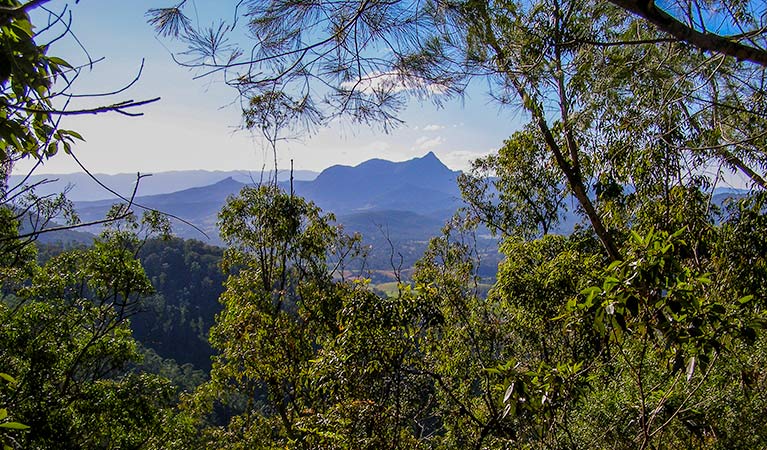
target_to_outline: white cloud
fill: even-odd
[[[431,132],[443,130],[445,127],[441,125],[433,124],[428,125],[424,126],[423,131]]]
[[[452,169],[465,171],[469,169],[473,160],[483,157],[496,152],[496,149],[490,149],[484,150],[478,149],[476,150],[457,150],[441,153],[439,155],[440,160],[446,165]]]
[[[444,143],[444,138],[440,136],[436,137],[422,136],[416,140],[415,145],[415,149],[422,151],[429,151],[434,149],[438,147]]]
[[[447,90],[446,86],[438,84],[430,83],[423,79],[393,72],[387,72],[383,73],[373,73],[359,80],[343,82],[340,87],[344,89],[353,89],[367,94],[371,94],[381,91],[391,93],[397,93],[405,91],[411,91],[428,96],[444,94]]]

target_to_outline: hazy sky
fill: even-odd
[[[120,88],[133,79],[144,59],[144,69],[138,84],[111,101],[163,97],[160,102],[143,107],[144,117],[131,118],[116,114],[70,117],[62,122],[62,127],[80,131],[88,142],[78,144],[75,151],[80,160],[92,171],[97,173],[144,172],[190,169],[226,170],[271,168],[271,153],[266,152],[260,139],[238,129],[240,117],[235,91],[213,80],[193,80],[194,74],[174,64],[165,46],[169,43],[155,38],[152,28],[146,23],[145,13],[149,8],[170,5],[172,0],[81,0],[76,4],[72,1],[54,0],[46,5],[51,11],[62,11],[67,4],[72,13],[74,31],[93,59],[106,58],[90,71],[84,70],[73,89],[77,93],[105,92]],[[388,134],[367,127],[336,124],[298,142],[282,143],[279,153],[281,168],[288,168],[292,158],[297,169],[320,170],[334,164],[355,164],[376,157],[393,160],[406,160],[433,151],[452,169],[465,169],[469,160],[498,149],[504,140],[519,127],[519,119],[511,111],[501,110],[490,100],[482,86],[475,86],[463,102],[453,102],[440,109],[430,104],[413,103],[400,117],[407,123]],[[212,0],[196,0],[200,22],[208,23],[231,13],[234,1]],[[62,57],[75,65],[87,62],[86,56],[73,39],[67,37],[53,46],[49,54]],[[46,162],[36,173],[64,173],[80,171],[70,158],[62,154]],[[13,172],[21,173],[29,169],[31,163],[20,163]],[[48,18],[38,13],[34,17],[39,28]],[[73,108],[95,105],[92,100],[69,106]]]

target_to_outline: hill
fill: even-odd
[[[373,159],[354,166],[333,166],[323,171],[314,180],[295,180],[293,186],[295,193],[314,202],[326,212],[335,214],[338,223],[343,224],[349,232],[360,232],[366,243],[374,248],[370,255],[371,261],[389,269],[392,246],[403,255],[404,267],[409,267],[422,253],[429,239],[439,233],[442,226],[461,204],[460,195],[456,180],[460,172],[450,170],[431,152],[422,157],[400,162]],[[180,237],[198,239],[214,245],[222,245],[216,226],[217,214],[228,196],[238,193],[247,184],[233,177],[228,177],[213,184],[160,194],[140,196],[135,199],[136,204],[168,213],[180,218],[202,230],[207,236],[188,224],[178,221],[174,221],[174,233]],[[83,222],[102,218],[114,201],[110,200],[76,202],[76,208]],[[290,189],[289,182],[282,182],[284,189]]]
[[[147,196],[170,193],[195,187],[211,185],[227,178],[231,178],[242,183],[254,183],[262,179],[268,180],[272,172],[267,172],[262,175],[261,171],[250,171],[246,170],[228,171],[182,170],[155,173],[141,180],[138,192],[139,196]],[[112,199],[114,195],[95,182],[91,177],[84,173],[74,173],[72,174],[46,174],[30,176],[25,183],[29,185],[45,182],[36,189],[38,194],[43,195],[61,192],[69,188],[67,196],[72,201],[92,201]],[[99,181],[124,196],[129,196],[133,191],[136,180],[136,173],[111,174],[93,174]],[[294,179],[299,180],[312,180],[317,177],[317,172],[300,170],[293,173]],[[9,180],[9,185],[13,187],[24,180],[25,175],[12,175]],[[278,178],[281,181],[289,180],[290,175],[289,171],[278,171]]]
[[[370,210],[388,210],[392,209],[426,213],[457,207],[460,203],[460,193],[456,181],[460,172],[450,170],[436,156],[432,151],[424,156],[401,162],[394,162],[378,159],[372,159],[353,167],[337,165],[326,169],[313,181],[300,181],[295,183],[295,191],[306,198],[310,199],[325,210],[341,214]]]
[[[301,180],[294,181],[294,189],[296,193],[314,202],[326,211],[335,213],[338,218],[352,215],[354,224],[364,223],[364,213],[372,213],[366,225],[388,225],[387,220],[382,220],[384,211],[398,211],[397,220],[392,220],[391,225],[405,224],[409,227],[425,227],[430,230],[438,230],[437,221],[444,221],[460,204],[460,194],[455,181],[459,172],[448,169],[432,152],[423,157],[401,162],[393,162],[376,159],[365,162],[355,167],[335,166],[328,168],[311,181]],[[215,224],[217,214],[227,197],[237,193],[247,184],[231,176],[212,184],[163,194],[139,196],[134,200],[137,204],[177,216],[203,229],[214,243],[221,243],[216,234]],[[115,200],[76,201],[76,208],[83,221],[94,220],[103,216]],[[204,238],[198,232],[183,224],[175,224],[175,232],[181,237]],[[412,215],[409,221],[401,221],[402,215]],[[289,182],[283,182],[283,187],[289,190]],[[401,226],[397,231],[407,232]]]

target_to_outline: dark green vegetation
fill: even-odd
[[[224,274],[220,266],[223,249],[205,245],[198,241],[171,239],[154,239],[147,241],[138,254],[139,260],[156,292],[143,300],[142,310],[131,320],[135,338],[145,346],[157,352],[160,356],[174,360],[180,364],[189,364],[206,372],[210,369],[210,359],[212,351],[208,343],[208,331],[213,324],[214,318],[221,308],[217,300],[223,289]]]
[[[359,236],[350,236],[314,204],[273,184],[246,188],[229,200],[218,216],[225,253],[187,241],[147,241],[153,234],[167,235],[167,222],[154,212],[138,220],[127,203],[109,213],[110,226],[89,248],[73,248],[37,264],[32,233],[19,233],[20,211],[32,212],[44,222],[69,209],[65,199],[37,199],[21,204],[4,188],[0,215],[0,335],[0,437],[9,448],[339,448],[619,448],[763,448],[767,446],[767,349],[764,332],[767,285],[767,222],[763,174],[765,170],[764,65],[759,58],[764,40],[760,4],[739,2],[689,3],[689,28],[714,18],[751,31],[725,40],[735,43],[718,54],[719,35],[679,34],[679,22],[667,21],[654,28],[660,13],[652,3],[638,9],[649,23],[632,15],[639,2],[610,2],[248,2],[243,6],[259,51],[233,55],[258,55],[260,63],[234,78],[249,102],[245,123],[269,135],[296,119],[322,120],[335,112],[390,125],[399,95],[431,84],[447,95],[473,76],[492,79],[496,98],[523,107],[531,123],[512,135],[498,154],[480,161],[459,181],[469,208],[447,224],[415,266],[411,285],[399,285],[396,295],[377,295],[357,262],[363,257]],[[40,153],[52,112],[27,120],[28,109],[46,106],[47,79],[66,64],[46,57],[47,48],[33,46],[23,5],[7,0],[0,9],[4,57],[33,62],[15,65],[3,84],[2,114],[18,125],[3,131],[4,165]],[[220,255],[226,278],[209,340],[215,350],[208,378],[195,371],[179,348],[200,345],[213,305],[193,302],[196,292],[214,294],[221,280],[212,271]],[[480,295],[475,232],[480,224],[497,233],[504,258],[488,295]],[[151,14],[162,33],[183,37],[205,61],[207,41],[182,13],[183,3]],[[718,177],[703,174],[711,164],[741,171],[756,188],[720,209],[711,202]],[[570,194],[584,223],[568,236],[552,234]],[[294,100],[289,92],[318,80],[331,92],[324,111],[314,107],[307,90]],[[365,80],[384,71],[412,84],[370,87]],[[32,107],[8,107],[29,94]],[[141,309],[158,312],[141,324]],[[302,31],[319,41],[309,46]]]

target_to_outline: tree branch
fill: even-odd
[[[48,115],[67,116],[91,114],[99,114],[111,112],[116,112],[124,115],[133,116],[140,116],[144,113],[131,113],[123,110],[125,109],[142,106],[159,101],[160,97],[150,99],[141,101],[128,100],[110,105],[90,109],[72,110],[64,110],[28,108],[20,106],[14,106],[15,109],[31,113],[40,113]]]
[[[699,31],[681,22],[666,12],[656,6],[654,0],[608,0],[613,4],[645,19],[657,27],[660,31],[669,34],[678,40],[689,44],[702,50],[718,53],[733,57],[741,61],[749,61],[767,68],[767,51],[740,43],[729,37],[722,36],[704,31]]]
[[[17,17],[18,15],[23,14],[52,0],[31,0],[24,4],[14,7],[0,6],[0,13],[7,16]]]

